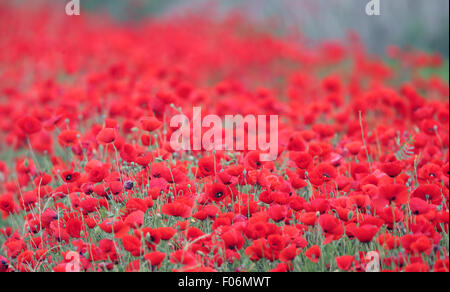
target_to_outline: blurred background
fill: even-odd
[[[381,16],[366,16],[365,7],[369,0],[81,0],[81,11],[100,11],[105,12],[122,21],[133,22],[149,16],[154,17],[164,17],[199,11],[216,11],[218,17],[226,15],[229,11],[237,11],[256,21],[269,19],[277,23],[282,28],[295,28],[312,40],[337,39],[344,37],[349,30],[358,32],[370,51],[376,53],[383,53],[386,45],[395,44],[405,47],[409,46],[429,51],[436,51],[449,56],[449,0],[380,0],[381,6]],[[9,2],[20,5],[39,5],[45,2],[54,4],[64,11],[64,5],[70,0],[0,0],[4,2]]]

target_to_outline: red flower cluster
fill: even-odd
[[[3,7],[0,11],[0,139],[0,223],[0,271],[70,271],[76,263],[82,271],[362,271],[378,267],[382,271],[449,271],[449,85],[438,77],[422,77],[422,68],[440,66],[442,61],[438,56],[389,48],[389,56],[398,61],[394,67],[368,53],[354,34],[344,42],[326,42],[312,47],[292,37],[276,37],[251,25],[237,16],[218,22],[199,16],[155,21],[127,29],[109,21],[93,27],[94,16],[80,16],[76,21],[43,12],[29,12]],[[174,151],[170,145],[171,134],[178,129],[170,126],[170,118],[179,112],[191,117],[193,105],[218,116],[258,114],[279,115],[279,155],[275,162],[262,162],[257,151]]]

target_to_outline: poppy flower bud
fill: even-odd
[[[125,182],[124,185],[124,189],[126,190],[130,190],[132,189],[134,185],[133,181],[129,180]]]
[[[438,245],[434,245],[433,249],[433,253],[435,254],[439,252],[440,252],[440,246]]]
[[[353,213],[351,210],[348,214],[348,217],[347,215],[349,222],[353,217]]]

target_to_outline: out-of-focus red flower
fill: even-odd
[[[25,134],[30,135],[37,133],[41,131],[42,126],[40,121],[34,117],[30,116],[24,116],[17,121],[17,124],[19,127]]]

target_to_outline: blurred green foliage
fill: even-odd
[[[446,59],[444,63],[444,65],[439,68],[427,68],[422,71],[422,75],[424,78],[428,78],[432,76],[439,76],[448,83],[449,81],[449,59]]]
[[[297,28],[309,38],[313,40],[340,39],[344,38],[348,31],[352,30],[358,33],[371,52],[382,54],[388,45],[395,44],[404,47],[411,47],[441,53],[445,56],[449,56],[449,0],[408,0],[382,1],[382,15],[377,17],[369,17],[364,12],[366,0],[217,0],[80,0],[83,11],[102,11],[120,20],[133,22],[149,15],[162,15],[173,12],[182,13],[188,10],[205,13],[205,7],[213,7],[218,9],[219,14],[235,10],[242,12],[251,19],[274,21],[288,28]],[[70,0],[0,0],[3,3],[10,3],[27,6],[45,3],[56,4],[65,4]]]
[[[82,4],[83,10],[94,11],[105,11],[105,10],[115,17],[119,19],[131,21],[132,20],[139,19],[147,15],[154,15],[159,14],[165,11],[171,7],[175,4],[181,0],[133,0],[129,1],[123,0],[92,0],[84,1],[82,0]]]

